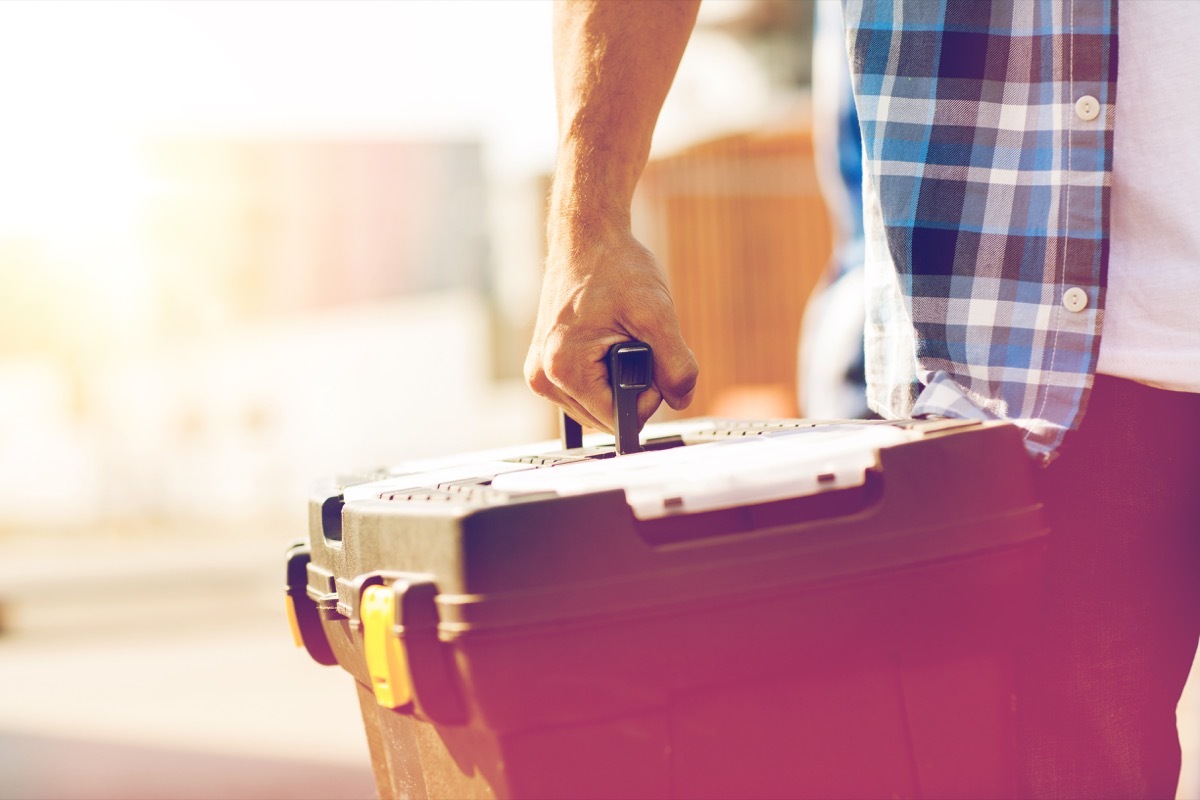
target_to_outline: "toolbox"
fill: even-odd
[[[340,665],[355,681],[381,798],[547,797],[993,797],[1014,795],[1012,651],[1035,615],[1046,532],[1019,430],[1006,423],[928,420],[854,422],[690,420],[646,427],[634,453],[615,455],[620,443],[601,436],[413,463],[329,481],[310,501],[310,537],[288,553],[288,599],[296,638],[320,664]]]

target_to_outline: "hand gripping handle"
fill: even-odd
[[[616,440],[616,450],[619,455],[642,451],[638,435],[637,396],[651,386],[653,374],[653,356],[650,346],[641,341],[630,341],[612,345],[605,358],[613,402],[613,423]],[[582,430],[580,424],[564,412],[562,416],[562,437],[564,448],[570,449],[582,446]]]

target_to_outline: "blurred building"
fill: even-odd
[[[493,380],[494,374],[518,375],[521,354],[496,348],[498,321],[490,255],[482,143],[470,140],[430,141],[196,138],[160,140],[146,147],[138,219],[122,246],[69,254],[92,265],[56,265],[57,251],[12,241],[0,253],[0,268],[16,276],[13,313],[4,319],[13,360],[0,373],[4,399],[0,460],[0,523],[9,525],[84,524],[105,518],[124,519],[275,514],[302,517],[306,489],[319,475],[410,458],[549,435],[551,416],[517,379]],[[82,270],[95,285],[72,317],[71,288]],[[130,307],[122,315],[113,297]]]
[[[154,135],[147,144],[107,152],[100,142],[72,160],[49,147],[39,161],[58,170],[30,212],[31,230],[0,229],[0,360],[0,385],[6,392],[0,525],[83,524],[99,518],[300,511],[303,486],[326,472],[428,454],[538,438],[553,431],[553,414],[520,383],[520,368],[535,313],[542,252],[544,174],[504,159],[518,126],[511,120],[488,133],[417,137],[312,133]],[[673,273],[685,326],[706,366],[697,412],[722,411],[730,392],[765,388],[777,411],[795,410],[785,388],[794,374],[792,309],[799,309],[822,241],[787,223],[796,215],[815,223],[803,122],[780,136],[743,133],[787,118],[803,103],[811,12],[803,4],[752,1],[706,4],[660,125],[655,156],[638,202],[638,225]],[[765,285],[779,310],[752,296]],[[65,497],[49,488],[65,478],[74,489]],[[20,199],[8,190],[5,208],[20,210]],[[63,207],[51,195],[82,198]],[[29,174],[31,188],[44,184],[43,175]],[[43,501],[58,496],[51,515]]]
[[[155,142],[149,149],[149,174],[157,192],[149,209],[148,238],[157,279],[163,331],[189,333],[197,324],[197,290],[236,320],[254,320],[289,313],[452,289],[487,295],[489,257],[481,141],[413,141],[230,140],[198,139]]]

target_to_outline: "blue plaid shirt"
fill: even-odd
[[[864,141],[868,306],[866,341],[869,402],[883,416],[938,416],[1009,419],[1025,429],[1028,449],[1046,459],[1083,415],[1095,368],[1104,304],[1117,61],[1116,0],[1011,0],[993,3],[968,0],[845,0],[845,22],[856,100]]]

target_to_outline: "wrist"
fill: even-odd
[[[547,224],[547,239],[551,250],[565,247],[572,250],[582,247],[590,247],[631,235],[630,215],[627,211],[594,204],[584,207],[567,205],[550,208]]]
[[[593,191],[588,187],[564,187],[556,181],[549,204],[547,219],[547,240],[551,251],[563,248],[574,250],[580,247],[592,247],[614,239],[631,236],[631,216],[629,205],[608,195],[602,191]]]
[[[572,218],[591,224],[607,223],[628,225],[633,194],[646,159],[644,154],[632,154],[603,142],[593,135],[585,141],[571,138],[560,143],[553,178],[549,210],[551,218]]]

